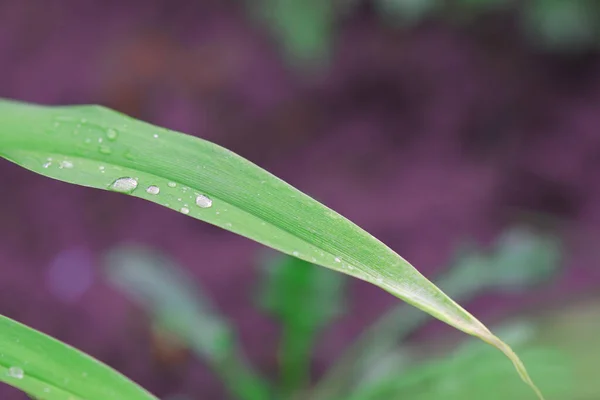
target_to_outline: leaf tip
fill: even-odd
[[[512,349],[512,348],[488,330],[480,336],[483,340],[501,351],[510,359],[522,380],[534,391],[538,399],[539,400],[546,400],[540,390],[535,384],[529,375],[525,366],[516,353]]]

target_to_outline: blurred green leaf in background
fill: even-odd
[[[470,339],[446,355],[414,342],[407,342],[408,336],[430,320],[429,316],[405,304],[399,304],[384,314],[362,334],[326,372],[318,382],[310,382],[311,362],[319,333],[344,312],[346,277],[293,257],[270,254],[260,260],[262,279],[255,296],[257,306],[277,320],[281,326],[281,335],[278,347],[279,375],[273,385],[257,375],[245,359],[231,327],[202,293],[201,288],[172,261],[154,250],[134,246],[114,249],[107,256],[107,272],[111,282],[150,314],[155,324],[174,334],[185,343],[220,376],[230,393],[240,399],[284,398],[322,400],[452,399],[529,399],[532,395],[524,385],[511,379],[512,367],[502,356]],[[558,271],[562,261],[562,244],[557,236],[517,226],[502,233],[488,249],[471,243],[461,246],[450,265],[437,281],[446,292],[463,301],[472,299],[483,292],[523,292],[550,279]],[[505,325],[502,336],[520,350],[548,399],[564,400],[573,388],[572,355],[537,340],[544,333],[533,320]]]

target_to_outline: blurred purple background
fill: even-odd
[[[555,229],[567,240],[567,266],[559,280],[528,295],[491,295],[467,307],[488,323],[508,314],[575,297],[596,290],[600,282],[597,241],[600,227],[600,60],[595,52],[553,54],[531,46],[507,16],[483,18],[465,26],[435,20],[404,30],[383,25],[365,8],[344,19],[338,30],[329,64],[311,74],[292,68],[265,26],[252,19],[239,3],[224,1],[68,1],[0,0],[0,96],[45,104],[99,103],[147,121],[204,138],[237,152],[350,218],[392,247],[430,277],[446,264],[459,241],[470,236],[485,244],[510,223],[527,223]],[[253,362],[267,375],[277,370],[273,345],[278,335],[276,326],[249,303],[257,282],[260,245],[141,200],[49,180],[4,161],[0,163],[0,312],[69,343],[110,364],[161,397],[178,391],[211,399],[224,398],[223,387],[199,361],[167,363],[155,353],[147,324],[133,306],[101,280],[100,255],[119,243],[143,243],[167,252],[196,276],[223,313],[232,319]],[[350,313],[323,335],[315,360],[318,373],[370,322],[397,299],[358,280],[351,285]],[[14,390],[3,386],[0,395],[4,400],[25,398]]]

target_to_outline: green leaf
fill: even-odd
[[[451,296],[462,301],[470,300],[481,293],[490,291],[523,290],[547,278],[559,268],[561,259],[560,242],[553,235],[537,234],[522,227],[514,227],[502,233],[495,242],[493,249],[489,254],[472,245],[461,246],[452,264],[436,282],[438,286]],[[428,321],[428,316],[400,303],[384,314],[359,337],[344,353],[327,372],[311,394],[314,399],[327,399],[340,390],[351,391],[360,384],[360,377],[365,375],[380,360],[392,353],[397,344]],[[407,363],[406,356],[402,359],[396,357],[398,362]]]
[[[250,162],[219,146],[197,138],[154,126],[99,106],[45,107],[3,100],[0,104],[0,155],[34,172],[66,182],[125,193],[162,205],[247,237],[288,254],[347,274],[374,284],[443,321],[498,348],[512,361],[523,380],[535,390],[539,398],[543,397],[531,380],[518,356],[478,320],[447,296],[390,248],[345,218]]]
[[[270,397],[268,384],[257,375],[248,365],[239,347],[235,333],[226,320],[215,311],[207,298],[203,296],[201,287],[173,261],[158,252],[147,248],[135,246],[114,248],[107,256],[107,274],[110,282],[133,299],[152,315],[154,321],[160,329],[176,336],[178,340],[189,347],[209,365],[223,381],[229,391],[237,398],[251,400],[262,400]]]
[[[20,389],[33,397],[42,400],[157,400],[154,396],[109,367],[77,350],[44,334],[3,316],[0,316],[0,381]]]
[[[306,389],[309,381],[311,350],[318,331],[340,314],[343,307],[343,290],[344,276],[333,271],[317,267],[301,259],[285,256],[278,257],[265,265],[265,279],[260,290],[259,305],[282,322],[282,334],[279,354],[281,377],[279,398],[289,398],[292,394]]]
[[[506,364],[480,344],[467,341],[450,356],[421,363],[406,370],[397,370],[394,374],[386,373],[384,377],[370,385],[366,385],[338,399],[360,400],[409,399],[414,400],[457,399],[488,399],[492,400],[513,399],[525,400],[529,398],[528,393],[522,385],[516,385],[516,381],[509,379],[511,372]],[[573,376],[568,357],[552,348],[534,345],[536,331],[531,324],[520,323],[503,328],[505,338],[514,346],[519,347],[537,379],[552,399],[565,399],[573,389]]]

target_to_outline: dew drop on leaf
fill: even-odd
[[[189,208],[185,207],[182,207],[180,210],[180,212],[187,215],[187,213],[188,215],[190,211]]]
[[[61,160],[59,168],[63,169],[64,168],[68,169],[73,168],[74,164],[70,161],[66,160],[62,161]]]
[[[124,177],[116,180],[111,184],[110,189],[117,192],[124,193],[131,193],[137,188],[138,182],[136,179],[129,177]]]
[[[103,154],[111,154],[112,151],[111,151],[110,147],[105,145],[101,145],[99,148],[99,152]]]
[[[156,186],[152,185],[154,186],[149,186],[146,190],[147,193],[154,195],[156,195],[160,193],[160,188],[157,186]]]
[[[167,185],[172,188],[174,188],[178,185],[174,182],[168,182],[168,184]]]
[[[195,201],[197,206],[198,206],[201,208],[210,208],[212,205],[212,200],[208,197],[204,195],[198,195]]]
[[[9,376],[10,376],[17,379],[22,379],[24,376],[24,370],[19,367],[11,366],[8,371]]]
[[[116,140],[118,136],[118,132],[114,129],[111,128],[107,130],[106,133],[107,138],[112,141]]]

